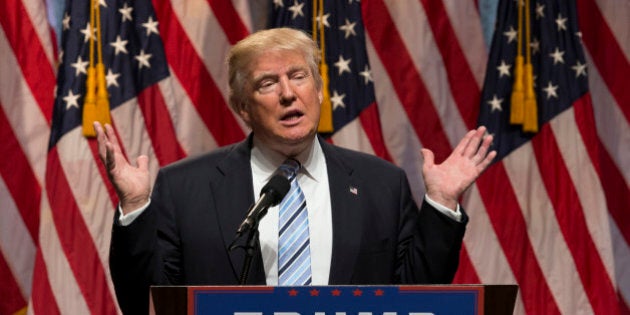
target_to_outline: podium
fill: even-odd
[[[422,285],[370,286],[312,286],[290,287],[250,286],[152,286],[150,294],[150,313],[158,315],[174,314],[253,315],[386,315],[471,314],[498,315],[513,314],[517,290],[517,285]]]

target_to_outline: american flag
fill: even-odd
[[[519,283],[516,314],[630,313],[630,170],[630,93],[624,75],[630,72],[630,6],[623,0],[532,1],[532,38],[537,38],[541,49],[533,55],[541,130],[516,142],[518,133],[505,123],[513,74],[502,76],[497,67],[513,63],[514,42],[508,42],[516,12],[514,0],[448,1],[345,0],[324,2],[326,48],[331,82],[340,76],[344,84],[354,84],[361,92],[333,83],[329,89],[332,97],[338,92],[333,143],[386,157],[407,171],[416,198],[423,198],[420,147],[432,148],[439,160],[445,157],[467,130],[482,122],[496,135],[502,156],[466,194],[461,202],[472,218],[465,237],[457,283]],[[85,54],[86,5],[70,0],[67,13],[60,0],[0,0],[0,217],[0,314],[12,314],[28,307],[28,313],[107,314],[118,312],[107,265],[110,230],[116,198],[98,161],[95,143],[82,137],[78,109],[63,101],[75,98],[81,107],[85,75],[79,69],[78,56]],[[104,58],[111,79],[112,120],[128,157],[148,154],[153,175],[161,165],[243,139],[248,130],[227,107],[227,74],[223,63],[229,47],[248,34],[271,23],[290,23],[294,14],[310,29],[312,1],[287,0],[264,1],[222,0],[153,1],[154,13],[149,2],[101,0]],[[494,13],[498,17],[492,52],[484,41],[484,27],[494,26]],[[140,53],[149,54],[149,67],[138,65]],[[495,93],[503,110],[493,109],[490,103]],[[556,46],[564,61],[553,64]],[[579,76],[574,68],[579,63],[588,66]],[[335,63],[349,65],[340,75]],[[351,83],[349,73],[360,80]],[[68,16],[70,28],[63,30]],[[368,56],[362,58],[362,44]],[[285,9],[284,20],[277,20]]]

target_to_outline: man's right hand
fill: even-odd
[[[103,127],[99,122],[95,122],[94,127],[96,131],[100,159],[104,164],[110,180],[114,186],[120,201],[120,205],[125,215],[145,205],[149,200],[151,189],[150,176],[148,168],[148,156],[142,155],[136,159],[137,167],[130,164],[123,154],[117,138],[112,126],[108,124]]]

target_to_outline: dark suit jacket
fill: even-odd
[[[250,162],[251,135],[246,141],[210,153],[181,161],[164,168],[158,174],[149,208],[127,227],[114,224],[110,254],[110,266],[119,304],[126,314],[146,313],[148,302],[148,286],[154,284],[183,285],[237,285],[245,254],[240,250],[230,252],[226,249],[235,237],[235,232],[254,200]],[[424,202],[420,212],[412,197],[405,173],[399,168],[376,157],[334,146],[319,139],[326,159],[330,188],[333,230],[332,257],[329,284],[394,284],[449,283],[455,274],[467,217],[464,213],[463,223],[455,222]],[[264,268],[259,250],[253,260],[248,284],[265,284]],[[349,190],[356,187],[356,194]]]

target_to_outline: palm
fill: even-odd
[[[460,196],[475,180],[485,169],[496,155],[496,151],[488,152],[489,147],[492,141],[492,136],[484,136],[485,131],[485,127],[481,127],[477,129],[469,132],[460,142],[454,150],[442,164],[435,164],[433,153],[427,149],[422,150],[424,158],[423,173],[428,196],[433,200],[450,208],[454,208]]]
[[[150,176],[148,168],[148,158],[145,156],[138,157],[136,166],[131,165],[127,160],[123,154],[115,134],[111,126],[105,125],[105,132],[98,123],[95,123],[99,147],[99,156],[104,163],[110,179],[115,188],[119,198],[121,206],[124,212],[130,211],[138,208],[143,205],[148,201],[150,193]]]

